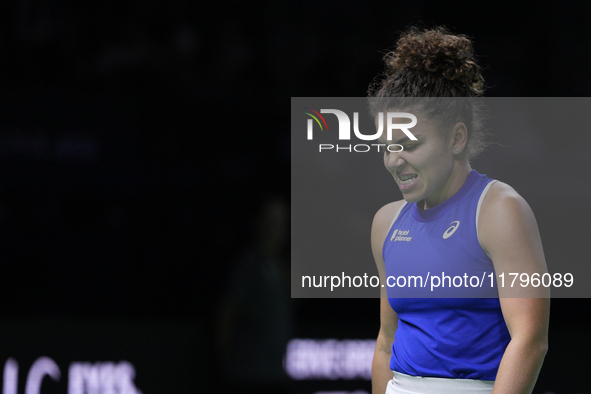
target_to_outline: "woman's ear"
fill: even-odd
[[[463,122],[459,122],[454,125],[452,132],[452,140],[451,138],[452,146],[451,146],[453,154],[458,154],[462,153],[465,149],[467,142],[468,136],[468,132],[466,127]]]

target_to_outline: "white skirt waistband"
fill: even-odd
[[[404,374],[398,372],[394,372],[394,377],[388,384],[386,394],[473,394],[488,394],[492,393],[494,381],[490,381],[469,379],[456,379],[446,378],[424,377],[412,376]]]

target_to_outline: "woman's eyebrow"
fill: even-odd
[[[400,144],[409,141],[416,141],[414,140],[409,140],[411,139],[407,136],[405,136],[396,141],[396,144]],[[422,134],[422,133],[420,134],[414,134],[414,136],[418,139]]]

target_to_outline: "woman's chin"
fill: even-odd
[[[406,193],[408,194],[403,194],[403,196],[404,200],[408,203],[415,203],[420,201],[424,199],[423,197],[417,194],[413,193]]]

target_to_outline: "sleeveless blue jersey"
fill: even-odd
[[[390,368],[395,371],[414,376],[495,380],[500,362],[510,338],[500,307],[493,264],[480,245],[477,236],[477,220],[480,204],[493,180],[472,170],[460,190],[446,201],[428,210],[419,209],[416,203],[404,204],[390,227],[383,248],[386,276],[394,278],[388,289],[389,302],[399,319],[392,350]],[[434,275],[444,279],[444,287],[435,288],[443,298],[411,298],[416,297],[434,297],[430,289]],[[421,278],[418,283],[412,283],[407,279],[412,276]]]

